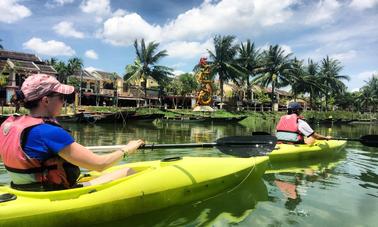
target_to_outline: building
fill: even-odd
[[[33,54],[4,50],[0,50],[0,71],[3,76],[8,76],[6,85],[1,85],[1,93],[0,97],[1,97],[4,104],[10,104],[11,97],[15,94],[15,90],[19,88],[22,84],[26,77],[32,74],[39,73],[43,73],[53,75],[57,75],[56,70],[52,66],[47,63],[43,61],[37,56]]]

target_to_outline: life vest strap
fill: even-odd
[[[52,170],[57,169],[57,165],[55,163],[55,165],[39,167],[27,169],[20,169],[14,168],[4,165],[6,169],[7,170],[14,173],[26,174],[41,173],[45,171],[46,170]]]

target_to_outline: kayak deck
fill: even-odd
[[[324,156],[332,156],[336,154],[346,145],[346,141],[340,140],[317,140],[314,144],[310,145],[304,144],[277,144],[275,148],[272,152],[268,154],[270,162],[279,162],[296,161],[310,159],[318,158]]]
[[[218,194],[234,187],[247,178],[261,178],[267,166],[268,157],[245,158],[221,157],[185,157],[181,159],[166,162],[160,161],[153,161],[133,163],[114,167],[105,172],[113,171],[127,166],[135,169],[137,173],[133,175],[100,185],[58,191],[44,192],[31,192],[15,190],[7,186],[0,188],[0,194],[9,193],[16,195],[17,199],[6,202],[0,202],[0,226],[62,226],[105,222],[124,218],[133,215],[202,199]],[[102,174],[94,172],[90,174],[95,177]]]

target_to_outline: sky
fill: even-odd
[[[148,42],[152,41],[160,43],[159,50],[167,49],[169,56],[158,63],[174,69],[176,74],[190,72],[201,57],[208,57],[208,50],[213,50],[213,36],[218,35],[232,35],[236,37],[235,43],[245,42],[249,38],[262,51],[269,46],[279,44],[286,52],[306,62],[310,58],[319,63],[326,56],[339,60],[343,68],[341,74],[350,76],[350,81],[345,81],[349,91],[357,91],[374,74],[378,74],[378,0],[0,0],[0,34],[1,44],[6,50],[34,53],[43,59],[56,58],[63,61],[76,56],[83,60],[85,68],[91,70],[95,69],[111,72],[116,72],[122,76],[125,72],[125,66],[133,63],[135,57],[134,40],[143,38]]]

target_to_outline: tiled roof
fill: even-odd
[[[18,71],[22,71],[30,73],[40,73],[53,74],[57,74],[56,70],[51,66],[42,61],[36,55],[32,54],[16,52],[3,50],[0,50],[0,69],[2,69],[7,63],[7,61],[10,61],[10,65]]]
[[[39,70],[39,69],[34,63],[30,61],[26,61],[18,60],[11,59],[12,64],[13,63],[16,70],[27,71],[34,72],[38,72]]]
[[[85,70],[82,70],[82,75],[84,80],[98,80],[100,79],[96,77],[96,76]],[[70,76],[73,76],[80,79],[81,76],[80,71],[78,71],[74,73],[75,74]]]
[[[113,75],[115,74],[117,77],[117,79],[122,79],[117,73],[113,73],[100,71],[95,70],[95,71],[92,72],[96,74],[97,74],[104,80],[113,80]]]
[[[41,58],[40,60],[36,55],[32,54],[17,52],[4,50],[0,50],[0,59],[6,60],[7,58],[12,59],[26,61],[41,62]]]
[[[57,74],[56,70],[51,66],[50,65],[40,64],[36,64],[38,68],[39,68],[41,73],[50,74]]]

